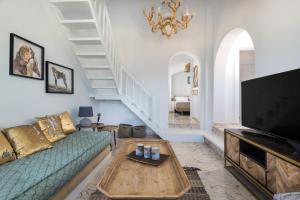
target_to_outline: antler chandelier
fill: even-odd
[[[142,10],[144,15],[145,15],[153,33],[155,33],[160,30],[162,34],[169,38],[173,35],[177,33],[178,29],[182,29],[183,30],[187,29],[190,22],[195,14],[194,13],[190,13],[188,7],[181,15],[181,19],[177,19],[177,12],[179,8],[181,5],[181,0],[163,0],[162,5],[162,10],[159,6],[156,11],[152,3],[151,10],[147,13],[146,9]],[[156,22],[154,19],[155,14],[156,16]]]

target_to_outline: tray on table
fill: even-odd
[[[169,142],[164,140],[144,139],[135,140],[131,139],[123,143],[106,170],[101,180],[97,185],[98,190],[99,190],[109,198],[115,200],[115,199],[124,200],[133,199],[137,200],[154,199],[177,199],[183,196],[191,187],[189,180],[178,160]],[[145,145],[156,146],[160,148],[161,154],[169,155],[169,158],[164,161],[164,163],[158,166],[153,166],[131,161],[127,157],[127,155],[134,151],[138,143],[142,143]]]
[[[158,166],[165,162],[169,157],[169,155],[164,154],[160,154],[160,158],[159,160],[155,160],[149,159],[144,158],[144,156],[136,156],[136,151],[132,151],[131,153],[127,155],[127,158],[134,161],[142,163],[151,165],[156,166]]]

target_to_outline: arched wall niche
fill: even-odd
[[[246,30],[241,28],[236,28],[229,32],[223,39],[218,49],[216,56],[214,68],[214,79],[213,102],[213,123],[226,123],[239,124],[241,120],[241,82],[255,77],[255,50],[252,38]]]

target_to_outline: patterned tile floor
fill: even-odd
[[[255,200],[251,193],[246,190],[224,167],[224,160],[213,151],[210,147],[205,144],[197,143],[171,143],[172,146],[182,166],[197,167],[201,169],[198,173],[211,199],[212,200]],[[97,199],[94,195],[96,190],[95,186],[101,177],[103,173],[105,166],[96,173],[98,174],[91,179],[88,183],[85,188],[81,188],[79,194],[76,199],[79,200],[92,200]],[[111,160],[115,152],[113,152],[113,155],[102,164],[107,165]],[[120,140],[118,143],[121,144]]]
[[[169,128],[184,128],[199,129],[200,127],[200,123],[197,119],[193,118],[188,115],[181,115],[177,113],[169,113]]]

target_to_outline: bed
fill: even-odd
[[[176,96],[178,97],[174,97],[175,103],[175,112],[179,113],[183,115],[185,113],[190,113],[190,99],[187,95],[187,97],[182,97]]]

